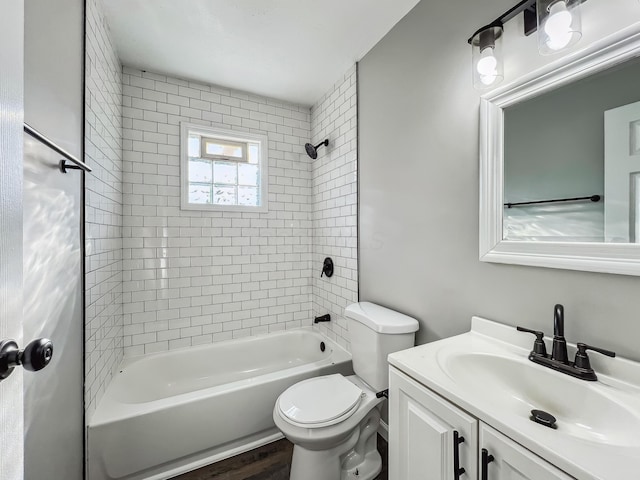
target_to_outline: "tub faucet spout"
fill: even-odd
[[[330,314],[324,314],[326,315],[319,316],[314,318],[314,324],[316,324],[322,322],[329,322],[331,319]]]

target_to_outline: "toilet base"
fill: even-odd
[[[376,450],[366,454],[364,461],[356,467],[346,471],[344,469],[341,473],[341,480],[371,480],[375,479],[382,469],[382,459],[378,451]]]
[[[382,460],[377,448],[377,431],[380,420],[380,411],[374,407],[347,439],[336,446],[327,450],[311,450],[298,445],[294,445],[290,480],[373,480],[380,472],[382,468]]]

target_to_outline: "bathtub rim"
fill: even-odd
[[[332,346],[347,353],[350,360],[351,354],[343,347],[323,333],[320,329],[312,326],[304,326],[302,327],[293,328],[237,338],[227,339],[216,342],[190,346],[181,347],[173,349],[145,354],[124,355],[118,366],[119,370],[144,360],[150,360],[157,357],[176,355],[185,352],[196,352],[209,349],[215,347],[238,343],[249,343],[261,339],[282,336],[297,332],[305,332],[314,334]]]
[[[351,354],[343,347],[316,328],[307,326],[298,328],[222,341],[213,343],[147,354],[125,356],[121,361],[114,376],[105,391],[93,414],[87,423],[87,430],[135,417],[139,415],[152,413],[168,408],[177,403],[186,404],[197,402],[204,397],[245,388],[249,386],[275,380],[282,377],[283,372],[293,375],[317,369],[326,365],[337,364],[352,361]],[[111,386],[118,372],[134,363],[159,357],[177,355],[183,352],[197,350],[205,350],[233,343],[248,343],[262,338],[282,336],[301,331],[316,336],[319,340],[324,342],[332,352],[331,356],[317,361],[295,366],[261,375],[203,389],[187,392],[142,403],[124,403],[115,399]]]

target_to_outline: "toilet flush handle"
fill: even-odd
[[[383,397],[388,399],[388,389],[381,391],[376,393],[376,397],[379,398],[383,398]]]

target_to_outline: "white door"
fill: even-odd
[[[605,188],[604,192],[605,218],[605,242],[623,242],[640,243],[640,101],[620,107],[606,111],[604,115],[605,127]]]
[[[22,196],[23,104],[23,23],[24,7],[23,0],[0,0],[0,340],[15,339],[22,347]],[[5,480],[18,480],[23,478],[23,398],[22,369],[16,369],[12,375],[0,382],[0,479]]]
[[[480,461],[480,478],[491,480],[573,480],[573,478],[564,473],[549,463],[487,425],[480,423],[479,457]],[[483,457],[483,449],[486,450],[484,454],[486,461]]]
[[[441,398],[407,376],[392,367],[390,371],[389,410],[389,478],[395,480],[453,480],[458,478],[454,472],[455,457],[458,456],[458,468],[466,470],[459,475],[460,480],[477,479],[477,420]],[[456,433],[465,440],[459,443],[455,442]]]

